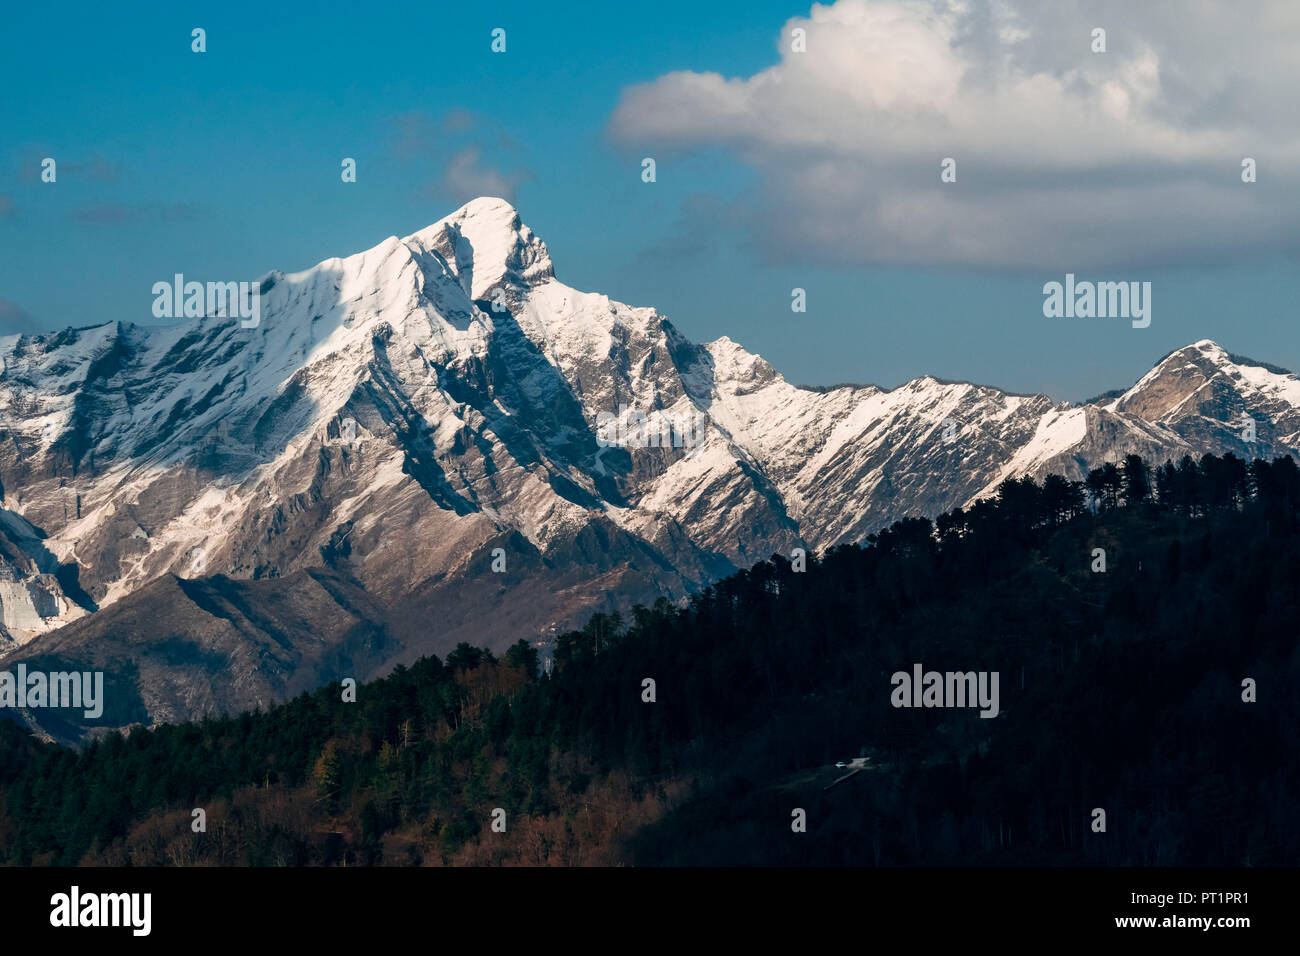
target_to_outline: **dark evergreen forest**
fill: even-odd
[[[352,703],[336,683],[265,711],[108,735],[78,751],[38,741],[16,722],[0,720],[0,858],[11,864],[258,865],[631,864],[966,864],[1255,865],[1300,863],[1299,693],[1300,472],[1294,462],[1208,457],[1151,468],[1135,457],[1096,469],[1084,481],[1009,479],[992,498],[935,519],[909,518],[859,544],[810,557],[802,572],[781,555],[720,582],[679,609],[662,600],[627,616],[600,615],[557,641],[552,674],[539,674],[536,649],[522,639],[500,657],[466,645],[359,687]],[[890,676],[920,663],[928,670],[998,672],[1001,714],[986,720],[973,708],[896,708]],[[868,766],[848,779],[833,764],[860,756]],[[192,828],[195,807],[206,813],[205,832]],[[791,828],[796,809],[806,814],[806,833]],[[1094,831],[1095,809],[1105,810],[1106,831]]]

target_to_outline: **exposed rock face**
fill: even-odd
[[[696,346],[653,309],[631,307],[560,283],[544,244],[501,199],[479,199],[416,234],[294,274],[271,273],[263,280],[260,323],[210,315],[160,329],[114,323],[48,335],[0,338],[0,502],[12,517],[0,593],[8,641],[37,640],[0,658],[1,667],[23,655],[100,665],[138,696],[139,719],[167,719],[264,703],[338,676],[364,677],[463,640],[498,646],[581,620],[593,610],[682,596],[735,569],[798,546],[819,549],[860,538],[905,515],[936,514],[988,492],[1007,475],[1082,470],[1133,451],[1153,459],[1230,450],[1244,457],[1294,452],[1300,439],[1300,382],[1291,374],[1230,356],[1208,340],[1175,352],[1121,397],[1084,407],[925,377],[891,390],[868,386],[813,390],[791,386],[766,362],[727,338]],[[1256,442],[1243,441],[1243,415],[1256,421]]]
[[[33,639],[82,616],[86,611],[67,596],[59,579],[57,562],[44,546],[37,531],[18,515],[0,508],[0,652]]]
[[[5,632],[20,643],[51,628],[50,621],[63,617],[66,606],[56,579],[51,576],[41,575],[32,579],[20,580],[0,580],[0,620]]]

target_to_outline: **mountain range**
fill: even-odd
[[[559,281],[545,245],[504,200],[482,197],[415,234],[296,273],[270,272],[259,281],[260,315],[255,325],[217,313],[154,328],[118,321],[49,334],[0,336],[0,665],[104,670],[109,691],[103,724],[151,723],[266,705],[340,677],[368,678],[463,642],[499,648],[523,638],[541,642],[592,614],[686,595],[771,555],[858,541],[904,516],[938,514],[988,494],[1006,477],[1056,472],[1072,477],[1133,452],[1153,462],[1228,451],[1244,458],[1300,455],[1300,377],[1236,355],[1205,339],[1169,354],[1131,387],[1079,405],[926,376],[889,390],[871,385],[801,388],[730,338],[694,344],[657,312],[577,290]],[[55,737],[78,732],[28,713]]]

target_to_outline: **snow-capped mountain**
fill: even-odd
[[[1206,340],[1172,353],[1127,392],[1083,407],[925,377],[891,390],[868,386],[815,390],[789,385],[771,365],[727,338],[694,345],[657,312],[574,289],[557,278],[545,245],[502,199],[479,199],[411,236],[293,274],[266,275],[257,325],[213,314],[158,328],[116,322],[36,337],[0,336],[0,534],[0,592],[8,661],[37,656],[112,669],[121,679],[120,717],[159,719],[262,703],[336,676],[363,677],[463,640],[498,646],[581,621],[592,610],[681,595],[776,552],[855,541],[905,515],[936,514],[990,492],[1006,476],[1057,470],[1077,476],[1093,464],[1135,452],[1152,459],[1230,450],[1244,457],[1296,452],[1300,444],[1300,378],[1232,355]],[[1256,441],[1244,441],[1243,415],[1255,420]]]

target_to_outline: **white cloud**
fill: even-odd
[[[1298,243],[1300,143],[1293,92],[1300,87],[1300,6],[1289,0],[1260,0],[1247,15],[1236,7],[1208,2],[1010,2],[1006,0],[843,0],[787,22],[779,33],[777,64],[750,77],[727,78],[717,73],[677,72],[626,90],[609,123],[615,141],[656,156],[722,146],[760,173],[760,193],[745,199],[755,236],[772,258],[1050,268],[1222,260],[1245,250]],[[1246,155],[1259,160],[1259,183],[1242,184],[1239,164]],[[957,158],[957,183],[939,182],[940,159]],[[1092,28],[1106,28],[1108,53],[1092,52]],[[791,52],[791,30],[807,30],[807,53]]]
[[[508,174],[484,164],[479,146],[468,146],[453,155],[443,173],[440,183],[442,191],[453,197],[459,202],[483,196],[499,197],[513,202],[517,186],[525,174]]]

